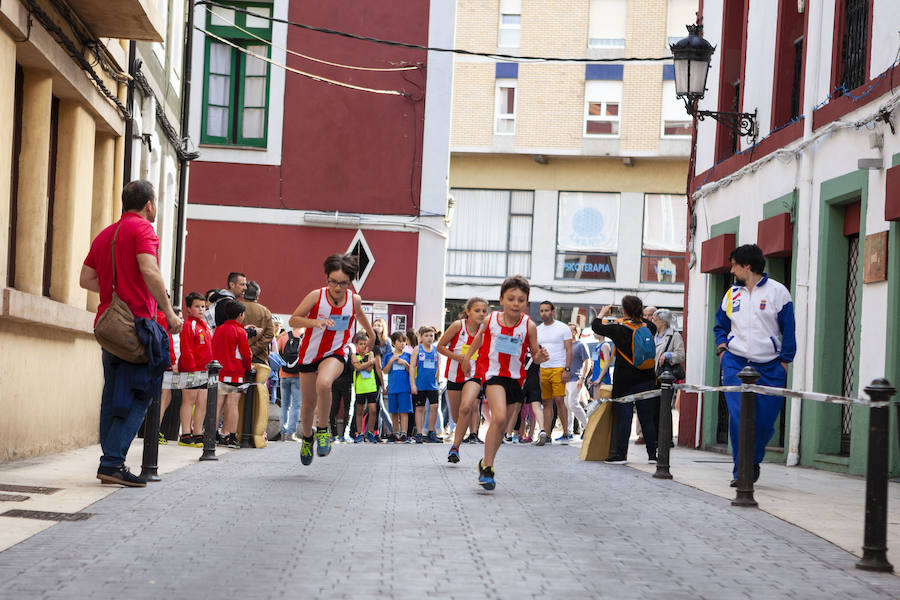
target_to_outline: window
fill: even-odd
[[[679,40],[687,36],[686,24],[695,24],[697,20],[698,0],[668,0],[667,21],[667,45],[673,44]]]
[[[779,5],[778,26],[776,36],[771,127],[774,128],[783,126],[799,115],[802,101],[802,90],[804,23],[804,13],[798,13],[795,5],[786,2]]]
[[[665,137],[678,137],[691,136],[692,132],[692,118],[686,111],[683,103],[675,94],[675,84],[674,80],[667,80],[663,82],[662,116],[663,120],[662,127],[662,135]]]
[[[456,204],[455,213],[449,236],[447,274],[456,276],[501,278],[513,275],[531,276],[532,231],[534,191],[451,189]]]
[[[589,29],[588,35],[590,48],[625,48],[626,16],[627,0],[590,0]]]
[[[257,5],[241,3],[254,14],[247,14],[220,7],[212,7],[213,12],[207,15],[207,31],[228,40],[233,46],[208,37],[206,42],[201,143],[262,147],[266,146],[268,91],[270,65],[260,57],[269,58],[269,47],[267,43],[271,40],[271,22],[267,20],[271,13],[271,5]]]
[[[681,195],[655,194],[646,194],[644,204],[644,217],[641,268],[641,281],[659,283],[683,283],[685,279],[686,259],[685,255],[686,241],[686,198]]]
[[[598,136],[619,137],[620,111],[622,96],[622,81],[600,81],[587,81],[585,85],[585,121],[584,136]]]
[[[720,74],[717,106],[717,110],[725,112],[741,112],[742,64],[742,45],[747,26],[744,16],[745,0],[724,0],[723,9],[723,20],[720,62]],[[716,123],[716,161],[723,160],[733,155],[739,148],[740,137],[729,127],[722,123]]]
[[[16,237],[18,202],[18,184],[20,155],[22,142],[24,73],[22,67],[16,62],[14,80],[14,103],[12,153],[10,188],[10,203],[7,266],[7,280],[6,285],[11,288],[15,287]]]
[[[520,46],[521,28],[521,0],[501,0],[500,9],[500,22],[498,40],[498,46],[518,48]]]
[[[618,235],[619,193],[610,193],[559,192],[558,205],[556,262],[555,279],[582,279],[615,281]]]
[[[834,87],[842,87],[848,91],[864,84],[867,78],[869,30],[869,0],[836,0],[835,5],[835,20],[833,54],[832,81]]]
[[[515,135],[516,106],[516,98],[517,80],[513,79],[496,79],[495,124],[495,133],[502,135]]]

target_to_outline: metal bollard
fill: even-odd
[[[754,498],[753,478],[754,472],[754,456],[756,396],[755,392],[741,392],[740,422],[738,448],[738,472],[736,497],[732,502],[732,506],[754,507],[759,506]],[[737,374],[742,384],[754,384],[760,379],[757,371],[748,365]]]
[[[157,482],[162,480],[158,474],[158,452],[160,420],[161,394],[161,387],[155,395],[149,407],[145,416],[142,464],[140,476],[149,482]]]
[[[216,443],[217,417],[218,375],[222,365],[213,359],[207,366],[208,381],[207,386],[207,401],[206,412],[204,422],[204,441],[203,452],[199,460],[202,461],[214,461],[218,460],[215,454]]]
[[[889,420],[890,407],[870,407],[868,446],[868,457],[866,477],[866,493],[863,558],[854,565],[859,569],[872,571],[893,572],[893,566],[886,558],[887,542],[888,501]],[[889,401],[896,391],[886,379],[877,379],[864,389],[873,402]]]
[[[658,378],[661,384],[661,390],[659,424],[657,435],[657,467],[653,477],[660,479],[673,479],[670,470],[670,441],[672,437],[672,402],[674,391],[673,385],[676,379],[669,370],[665,370]]]
[[[254,447],[252,434],[253,428],[254,408],[256,389],[255,381],[256,377],[256,371],[252,369],[245,373],[245,382],[250,383],[244,394],[244,400],[242,424],[243,426],[240,435],[240,448],[250,448]]]

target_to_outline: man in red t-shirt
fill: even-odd
[[[170,302],[158,264],[158,238],[152,226],[158,211],[153,186],[148,181],[138,180],[127,183],[122,192],[122,216],[120,220],[107,227],[94,239],[81,271],[80,286],[100,295],[97,318],[109,307],[113,290],[113,259],[112,244],[115,239],[115,292],[129,307],[136,318],[156,319],[157,306],[163,311],[171,334],[178,334],[183,320],[176,315]],[[161,389],[161,377],[151,377],[148,365],[128,363],[103,349],[104,384],[100,412],[100,441],[103,453],[97,475],[101,482],[136,487],[146,487],[145,480],[131,473],[124,464],[126,455],[153,398]],[[127,411],[117,410],[121,406],[128,406]]]

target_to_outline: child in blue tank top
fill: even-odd
[[[411,392],[412,380],[412,371],[410,367],[411,354],[403,351],[406,344],[406,338],[403,332],[397,331],[390,335],[393,346],[393,351],[385,357],[384,371],[388,372],[388,410],[391,414],[394,433],[393,442],[407,442],[408,415],[413,412]]]
[[[439,401],[438,384],[438,354],[434,345],[435,330],[430,326],[421,326],[418,331],[420,344],[412,352],[411,368],[415,375],[415,381],[412,390],[415,407],[416,433],[416,443],[441,443],[442,439],[438,438],[434,430],[438,410],[437,405]],[[430,404],[427,429],[423,428],[425,416],[425,407],[426,401]]]

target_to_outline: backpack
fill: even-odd
[[[621,324],[632,330],[632,357],[630,358],[620,351],[622,349],[616,348],[621,356],[638,370],[654,370],[656,362],[656,348],[651,331],[644,323],[640,322],[636,323],[629,321],[622,321]]]
[[[295,374],[300,372],[300,366],[299,362],[300,356],[300,352],[301,338],[293,335],[292,331],[288,331],[288,338],[280,354],[282,358],[286,363],[283,369],[286,373]]]

